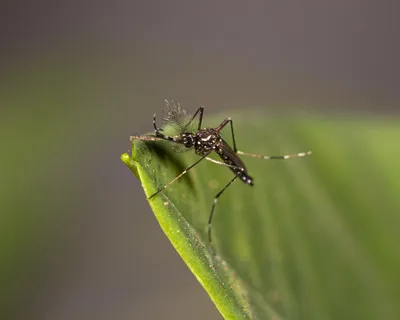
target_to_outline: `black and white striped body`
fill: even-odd
[[[234,151],[223,138],[222,138],[217,130],[212,128],[200,129],[193,137],[194,139],[193,146],[197,155],[203,156],[213,151],[216,152],[223,161],[230,169],[237,176],[246,184],[253,185],[253,180],[248,174],[245,166],[242,160],[238,157]]]
[[[212,152],[216,152],[222,160],[233,173],[239,177],[241,181],[249,185],[253,185],[253,178],[248,175],[247,170],[243,162],[235,152],[221,136],[217,130],[213,128],[206,128],[198,131],[194,134],[188,132],[184,132],[179,136],[172,137],[163,135],[164,139],[172,141],[176,143],[182,144],[187,148],[194,148],[195,153],[201,157],[206,156]]]

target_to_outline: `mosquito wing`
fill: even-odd
[[[243,162],[228,144],[227,142],[223,140],[221,144],[219,146],[219,152],[217,152],[221,159],[227,164],[234,166],[238,168],[242,168],[246,173],[247,170],[244,163]],[[237,173],[237,169],[229,168],[235,173]]]

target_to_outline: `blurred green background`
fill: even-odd
[[[220,319],[219,313],[163,235],[148,205],[139,183],[119,160],[120,154],[130,148],[129,135],[150,131],[152,113],[162,111],[164,98],[180,100],[191,111],[204,104],[207,114],[222,110],[228,116],[232,110],[264,106],[273,113],[282,111],[288,114],[311,113],[355,118],[397,115],[399,110],[400,56],[398,9],[397,1],[294,1],[278,2],[204,1],[193,3],[175,0],[142,2],[114,1],[5,1],[0,12],[0,131],[4,146],[1,150],[0,219],[0,304],[4,319],[188,319]]]

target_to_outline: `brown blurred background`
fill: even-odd
[[[163,235],[148,205],[139,183],[119,159],[120,154],[130,148],[129,135],[151,130],[152,113],[162,111],[164,98],[179,99],[190,111],[203,104],[209,112],[255,106],[297,111],[305,109],[320,113],[371,114],[391,114],[399,111],[400,51],[398,12],[400,7],[397,1],[350,0],[324,1],[175,1],[5,1],[0,8],[0,127],[3,145],[1,156],[1,248],[4,257],[0,277],[5,284],[0,290],[4,319],[221,319],[219,313]]]

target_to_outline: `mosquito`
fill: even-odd
[[[204,109],[203,105],[199,107],[196,112],[192,115],[177,102],[165,100],[165,109],[163,118],[163,122],[178,131],[174,136],[165,135],[162,128],[158,128],[156,122],[156,113],[153,117],[153,124],[155,135],[147,135],[131,136],[130,140],[156,141],[160,140],[164,140],[172,142],[176,144],[175,151],[183,151],[192,150],[201,157],[177,176],[162,187],[148,198],[150,200],[161,192],[185,174],[203,160],[227,167],[234,173],[234,177],[217,193],[214,199],[209,216],[207,228],[208,241],[211,245],[212,239],[211,229],[215,208],[219,198],[224,192],[237,178],[249,186],[253,186],[253,178],[249,175],[244,163],[238,155],[248,156],[261,159],[270,160],[283,160],[311,155],[311,151],[277,156],[264,156],[240,151],[237,149],[233,125],[232,117],[225,118],[216,128],[202,128],[202,124]],[[230,126],[233,144],[233,149],[221,136],[221,131],[229,124]],[[223,160],[219,161],[209,157],[213,151]],[[198,115],[197,126],[194,126],[195,120]]]

